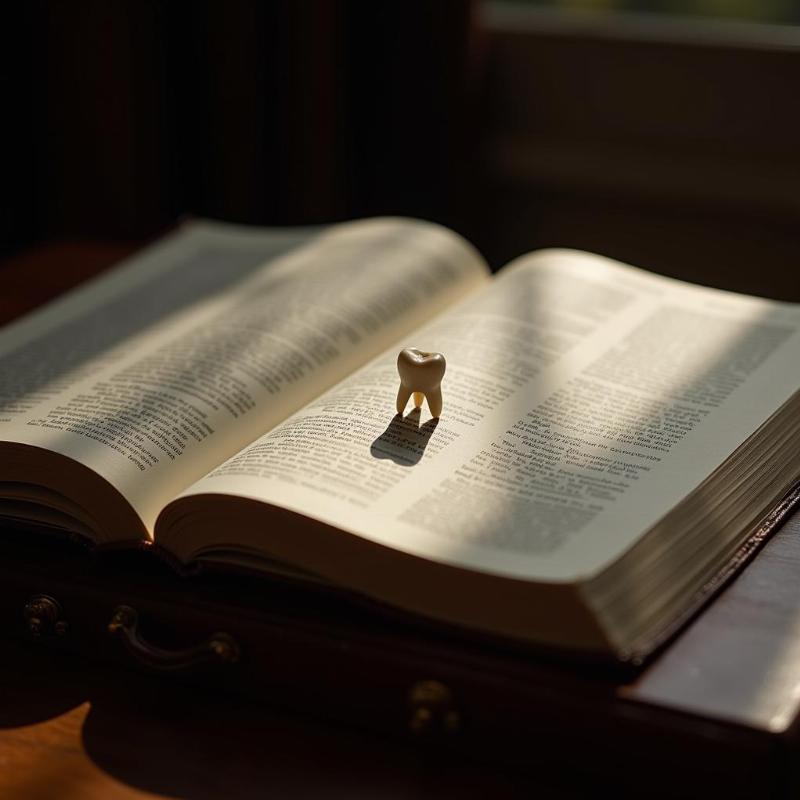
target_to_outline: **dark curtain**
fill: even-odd
[[[144,238],[158,233],[183,213],[256,224],[316,223],[375,214],[405,214],[438,220],[462,230],[469,226],[464,187],[475,128],[472,109],[477,90],[472,5],[460,0],[389,3],[312,0],[202,0],[193,3],[150,0],[88,0],[78,3],[30,1],[7,16],[2,87],[5,108],[2,159],[7,206],[0,229],[5,254],[35,241],[58,237]]]

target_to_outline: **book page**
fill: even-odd
[[[488,270],[474,250],[455,234],[431,224],[395,218],[347,223],[324,231],[255,233],[213,224],[195,224],[134,259],[131,264],[4,332],[0,340],[0,440],[38,446],[78,460],[117,487],[151,529],[159,509],[178,492],[383,349],[392,340],[440,312],[488,278]],[[0,480],[15,480],[14,474],[2,475]]]
[[[696,287],[582,253],[546,250],[510,265],[492,285],[422,329],[397,341],[394,347],[220,467],[185,493],[235,494],[282,506],[396,549],[449,564],[528,579],[570,581],[593,574],[622,553],[683,498],[798,389],[799,307]],[[426,407],[397,417],[393,409],[398,383],[395,361],[400,348],[409,346],[444,352],[448,366],[443,384],[444,410],[439,420],[431,419]],[[275,551],[265,533],[253,546]]]

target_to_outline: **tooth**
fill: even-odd
[[[429,408],[433,417],[440,417],[442,409],[441,383],[447,365],[444,356],[440,353],[422,351],[415,348],[401,350],[397,360],[397,366],[400,379],[400,385],[397,397],[397,412],[402,414],[413,392],[415,406],[422,406],[423,397],[427,399]]]
[[[442,398],[441,387],[437,386],[435,389],[431,389],[426,395],[430,412],[433,418],[437,418],[441,416],[443,402]]]
[[[411,389],[407,388],[401,381],[397,397],[397,404],[396,402],[397,413],[402,414],[407,404],[412,392]]]

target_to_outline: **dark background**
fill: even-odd
[[[25,6],[14,31],[5,30],[19,54],[3,79],[14,110],[7,118],[10,215],[2,221],[3,248],[6,252],[29,241],[61,235],[137,238],[152,235],[182,213],[257,224],[319,223],[372,214],[405,213],[457,223],[458,195],[452,183],[472,128],[465,118],[469,86],[470,5],[463,2],[392,4],[313,1],[269,2],[181,2],[88,0],[76,3],[34,2]]]
[[[504,5],[453,0],[390,2],[348,0],[199,0],[85,0],[73,3],[35,0],[4,13],[2,95],[4,108],[0,162],[5,200],[0,218],[0,257],[8,257],[42,242],[80,239],[140,242],[162,233],[184,213],[263,225],[318,223],[379,214],[402,214],[433,219],[455,228],[475,243],[495,266],[527,250],[556,244],[587,249],[690,280],[800,300],[800,147],[800,113],[796,99],[800,78],[800,43],[796,28],[721,24],[654,16],[650,22],[619,15],[556,16],[522,3]]]
[[[5,321],[93,273],[189,214],[264,225],[331,222],[358,216],[393,213],[437,219],[467,235],[496,266],[528,249],[556,245],[584,248],[691,280],[800,301],[800,106],[800,39],[795,28],[614,15],[557,16],[521,3],[511,6],[439,0],[383,1],[127,0],[31,1],[4,5],[0,34],[0,178],[4,197],[0,217],[0,321]],[[513,773],[494,774],[447,763],[425,773],[405,752],[361,737],[273,718],[168,689],[169,704],[133,683],[125,694],[84,665],[23,669],[9,654],[2,736],[12,766],[1,775],[35,792],[56,776],[127,795],[126,786],[204,798],[233,774],[233,786],[323,785],[392,787],[402,794],[528,795],[586,796],[583,777],[573,766],[551,787],[547,776],[518,787]],[[759,747],[750,761],[741,759],[742,748],[725,751],[735,779],[782,781],[774,754]],[[713,744],[714,728],[703,724],[699,736]],[[666,724],[673,738],[683,735],[672,719]],[[767,770],[746,768],[770,756]],[[670,772],[680,782],[684,761]]]

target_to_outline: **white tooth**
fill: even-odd
[[[429,408],[433,417],[440,417],[442,409],[441,383],[447,365],[444,356],[440,353],[422,351],[415,348],[401,350],[397,360],[397,366],[400,379],[400,386],[397,398],[397,412],[402,414],[412,393],[414,394],[414,402],[417,407],[422,406],[423,396],[427,399]]]
[[[430,412],[433,418],[437,418],[441,416],[443,402],[442,398],[441,387],[439,386],[434,389],[431,389],[426,395]]]
[[[412,393],[412,390],[406,387],[401,380],[396,402],[397,413],[402,414]]]

